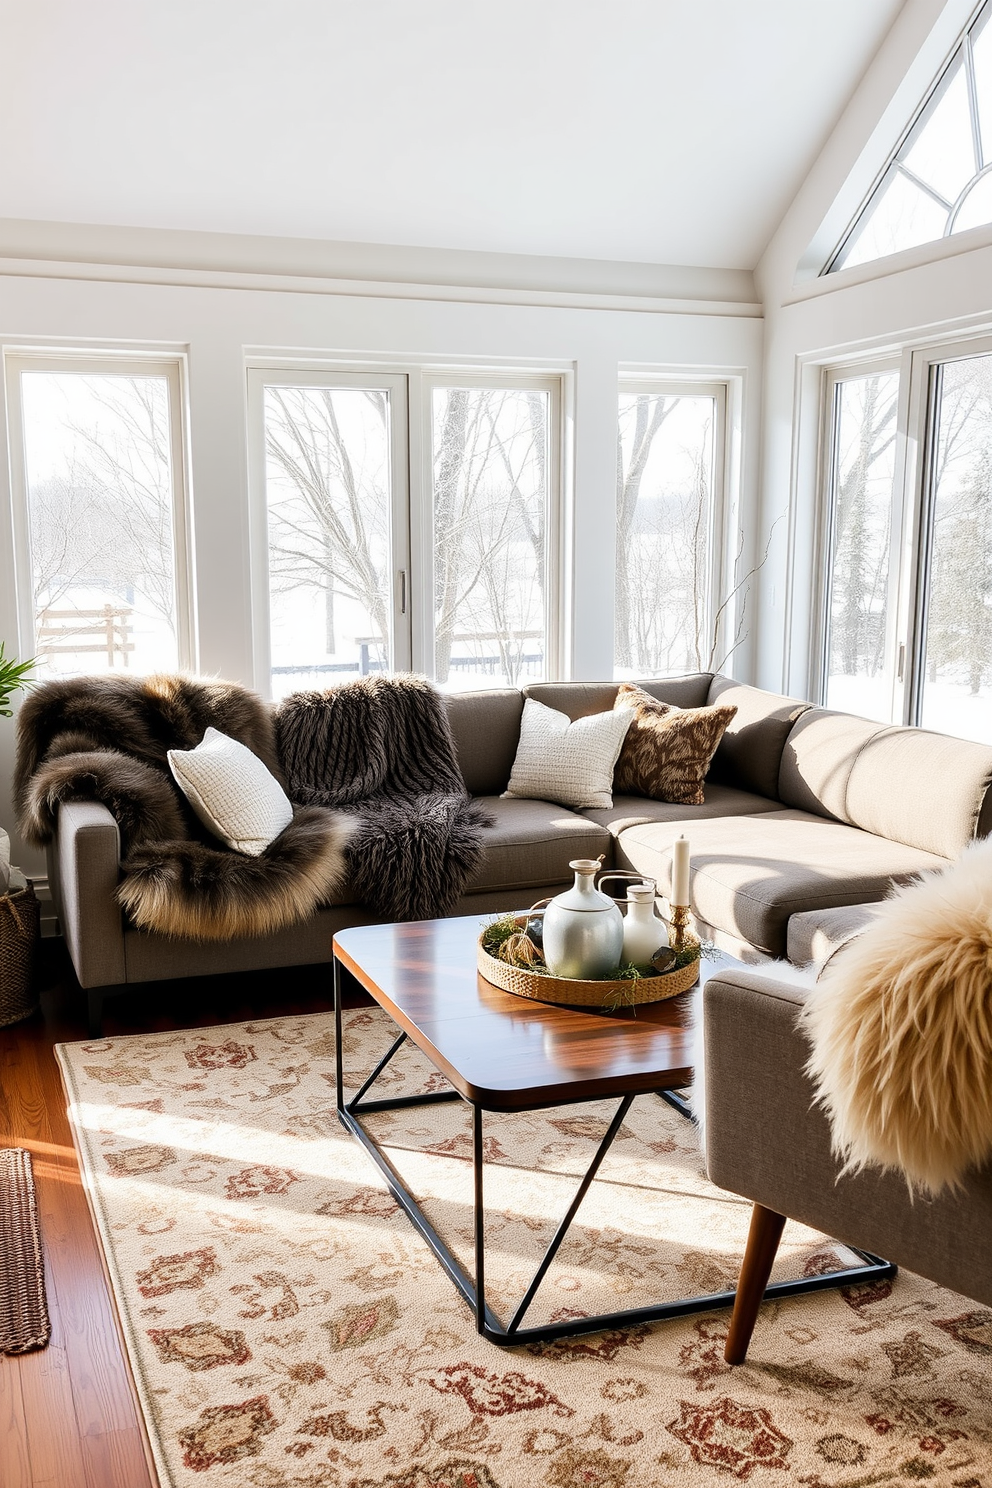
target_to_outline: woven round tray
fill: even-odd
[[[536,974],[493,957],[484,949],[480,938],[477,957],[478,970],[487,981],[507,992],[530,999],[563,1006],[620,1008],[661,1001],[687,991],[696,984],[699,974],[699,960],[660,976],[611,981],[557,978],[548,974]]]

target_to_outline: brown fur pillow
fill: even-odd
[[[614,709],[633,709],[634,717],[626,735],[614,773],[613,789],[616,794],[633,794],[675,803],[697,805],[704,803],[703,783],[713,755],[727,727],[738,711],[735,705],[719,705],[682,709],[659,701],[634,683],[621,683]]]

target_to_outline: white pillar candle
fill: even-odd
[[[684,836],[680,836],[674,843],[673,856],[672,887],[671,904],[683,906],[690,904],[690,844]]]

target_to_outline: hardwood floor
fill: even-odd
[[[47,1349],[21,1357],[0,1356],[0,1485],[4,1488],[155,1488],[107,1286],[65,1114],[65,1098],[51,1046],[86,1037],[85,1002],[60,941],[44,941],[39,972],[43,992],[41,1013],[0,1033],[0,1146],[22,1146],[32,1153],[46,1258],[46,1281],[53,1336]],[[107,1003],[104,1032],[118,1034],[220,1024],[254,1017],[324,1010],[330,1006],[330,968],[316,967],[156,984]]]

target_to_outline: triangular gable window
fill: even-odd
[[[988,1],[962,38],[951,59],[871,195],[827,267],[826,273],[868,262],[978,226],[992,223],[992,0]]]

